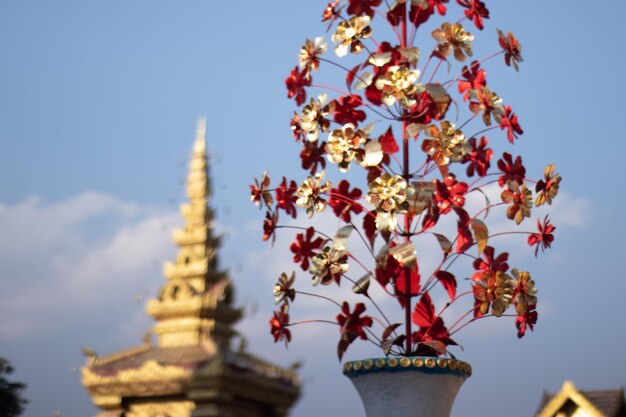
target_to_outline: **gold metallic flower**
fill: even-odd
[[[327,153],[327,157],[329,161],[338,164],[340,172],[345,172],[349,169],[351,161],[356,158],[362,160],[365,152],[360,146],[366,142],[368,134],[361,129],[356,129],[353,124],[349,123],[339,129],[333,130],[329,135],[325,149]]]
[[[250,198],[253,203],[261,209],[264,203],[269,210],[273,205],[273,198],[272,194],[268,189],[270,182],[270,178],[267,171],[264,171],[262,177],[260,181],[254,178],[255,185],[250,185],[251,193]]]
[[[314,41],[307,39],[305,43],[301,48],[299,58],[300,70],[305,70],[309,71],[309,69],[315,71],[319,68],[319,56],[325,53],[327,49],[327,44],[323,42],[323,37],[317,37]]]
[[[409,205],[407,198],[407,182],[401,176],[384,173],[369,184],[369,189],[367,197],[368,202],[375,205],[376,219],[376,226],[378,230],[385,230],[394,231],[397,225],[397,214],[407,212]]]
[[[470,110],[476,114],[483,112],[483,121],[486,126],[491,126],[491,115],[492,113],[497,123],[500,123],[501,118],[506,114],[503,106],[502,99],[494,93],[490,91],[488,87],[484,87],[479,90],[469,90],[469,97],[474,100],[470,102]]]
[[[382,91],[382,101],[388,106],[392,106],[398,99],[404,108],[409,108],[415,105],[416,101],[412,96],[417,93],[418,94],[424,91],[424,87],[420,84],[415,84],[420,74],[419,70],[412,70],[404,66],[390,66],[382,76],[378,78],[375,84],[376,88]]]
[[[346,272],[349,268],[346,252],[342,250],[338,250],[330,246],[326,246],[321,253],[319,253],[312,257],[310,271],[313,275],[312,280],[313,285],[317,285],[321,283],[323,285],[329,285],[334,281],[338,283],[342,274]]]
[[[301,129],[306,132],[306,136],[309,141],[314,142],[318,140],[320,131],[324,132],[327,131],[330,125],[330,120],[324,117],[334,112],[336,102],[332,101],[327,105],[328,98],[326,94],[322,94],[316,99],[312,98],[309,104],[304,107],[302,112],[300,126]]]
[[[527,312],[530,306],[535,306],[537,303],[537,289],[535,288],[535,284],[528,271],[520,271],[516,269],[512,269],[511,272],[515,279],[515,294],[516,292],[515,304],[516,310],[518,314],[523,314]]]
[[[372,31],[369,25],[370,21],[370,17],[366,15],[362,16],[354,16],[348,21],[343,21],[339,23],[337,28],[331,39],[334,43],[338,43],[335,49],[335,52],[338,57],[343,57],[347,55],[348,49],[352,53],[358,53],[362,51],[363,47],[361,40],[369,37]]]
[[[289,277],[285,272],[281,273],[277,283],[276,283],[274,288],[273,293],[275,297],[275,304],[279,304],[284,301],[287,303],[294,300],[296,292],[293,288],[291,288],[295,280],[295,271],[293,271]]]
[[[515,282],[510,276],[503,272],[499,271],[495,272],[489,271],[482,275],[481,279],[474,284],[474,295],[479,304],[480,313],[483,315],[488,313],[490,308],[493,315],[499,317],[503,314],[510,305],[513,294]]]
[[[453,124],[447,121],[441,121],[441,130],[434,125],[428,126],[425,131],[427,135],[430,139],[425,139],[422,144],[422,150],[429,155],[438,166],[442,166],[449,165],[450,162],[460,162],[466,154],[471,153],[471,148],[467,143],[467,141],[462,131],[456,130]]]
[[[472,43],[474,36],[464,30],[461,24],[456,24],[444,23],[440,29],[436,29],[432,33],[433,38],[438,42],[439,42],[438,49],[439,54],[443,57],[447,57],[452,49],[454,50],[454,58],[461,62],[465,61],[466,57],[472,57]]]
[[[322,184],[324,177],[324,171],[315,175],[314,177],[310,176],[301,184],[296,193],[297,197],[296,204],[301,207],[306,208],[307,214],[309,217],[313,217],[314,212],[320,212],[324,210],[328,202],[320,196],[329,193],[332,187],[332,185],[329,180]]]
[[[501,198],[503,202],[512,204],[506,210],[507,218],[514,220],[518,225],[526,218],[530,217],[533,204],[532,193],[526,186],[525,182],[521,186],[516,182],[510,180],[507,184],[508,186],[508,190],[504,190],[501,194]]]
[[[546,203],[551,205],[552,201],[557,195],[561,178],[555,171],[555,166],[552,164],[546,167],[544,171],[544,179],[538,181],[535,191],[539,193],[535,203],[538,207]]]

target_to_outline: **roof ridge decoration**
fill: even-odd
[[[212,190],[207,161],[206,130],[206,119],[198,119],[196,135],[190,160],[186,186],[187,202],[181,205],[180,211],[185,223],[183,227],[174,231],[173,238],[179,250],[174,261],[165,263],[163,271],[168,281],[161,287],[158,298],[149,300],[146,306],[147,311],[157,322],[154,327],[154,332],[158,335],[158,347],[172,347],[192,345],[209,342],[214,342],[218,347],[229,348],[229,339],[237,333],[231,326],[241,318],[241,310],[232,307],[232,286],[228,274],[219,270],[217,256],[220,240],[214,233],[214,212],[209,205]]]
[[[613,417],[611,416],[607,416],[598,409],[583,393],[584,392],[578,390],[571,381],[566,380],[563,385],[561,391],[552,397],[537,414],[536,417],[554,417],[564,404],[569,400],[573,401],[578,406],[588,412],[590,417]]]

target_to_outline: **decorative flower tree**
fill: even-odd
[[[506,152],[493,164],[495,149],[513,145],[523,131],[514,112],[487,84],[486,64],[502,56],[506,65],[518,69],[522,46],[513,34],[498,31],[499,49],[483,59],[472,61],[474,37],[463,25],[481,30],[490,13],[481,0],[456,0],[461,10],[448,11],[449,0],[398,0],[392,3],[380,0],[335,0],[324,9],[322,21],[327,23],[338,62],[330,57],[323,39],[306,40],[300,51],[299,63],[285,80],[289,96],[303,109],[291,118],[292,135],[302,147],[300,158],[308,177],[299,183],[285,178],[273,189],[267,172],[251,186],[251,201],[266,209],[263,239],[273,241],[278,228],[294,229],[295,240],[290,244],[293,260],[305,274],[282,273],[273,291],[279,307],[269,322],[275,341],[290,342],[292,325],[314,322],[334,323],[338,328],[338,358],[357,339],[372,341],[387,355],[414,356],[449,356],[448,347],[457,344],[453,336],[470,323],[489,317],[514,316],[519,338],[537,322],[537,290],[529,272],[509,268],[509,253],[497,251],[498,236],[522,233],[536,253],[551,246],[555,228],[547,217],[537,222],[537,231],[519,230],[534,206],[553,203],[561,179],[550,164],[540,181],[528,180],[522,158]],[[297,296],[314,296],[335,304],[331,319],[290,322],[290,309]],[[279,223],[279,213],[296,219],[299,208],[311,217],[330,209],[343,225],[335,232]],[[315,286],[348,286],[362,301],[352,305],[312,291],[295,289],[296,280]],[[426,271],[415,248],[417,242],[431,242],[442,251],[435,268]],[[456,23],[443,23],[432,30],[433,45],[415,46],[416,34],[436,17],[449,14]],[[495,209],[505,209],[512,230],[490,234],[486,219]],[[392,311],[384,311],[371,296],[373,285],[397,301],[400,320],[392,320]],[[325,168],[337,168],[341,174],[362,168],[362,182],[344,179],[335,184],[325,178]],[[346,86],[328,86],[316,82],[320,68],[345,74]],[[358,259],[348,240],[352,234],[369,255],[369,259]],[[391,43],[377,37],[372,23],[376,22],[393,37]],[[430,292],[446,291],[449,301],[436,307]],[[472,211],[466,204],[466,197],[480,195],[481,207]],[[488,188],[500,187],[500,201],[490,201]],[[468,278],[464,289],[457,289],[460,278]],[[460,315],[444,324],[451,310]],[[462,277],[456,271],[465,264],[467,272]],[[313,89],[318,95],[306,100]],[[464,309],[450,307],[466,303]]]

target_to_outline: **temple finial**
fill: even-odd
[[[193,149],[194,154],[202,153],[206,153],[206,118],[199,118],[197,122],[196,136]]]

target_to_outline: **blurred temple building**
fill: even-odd
[[[179,251],[174,262],[164,263],[164,274],[167,279],[156,298],[148,301],[146,311],[156,322],[152,331],[158,340],[153,344],[150,332],[145,336],[143,345],[99,358],[92,350],[84,349],[88,362],[82,369],[82,382],[96,406],[103,410],[96,417],[207,417],[211,416],[248,417],[279,417],[287,415],[300,393],[299,381],[294,372],[277,366],[245,351],[244,343],[236,350],[231,349],[231,340],[238,334],[232,327],[242,317],[242,310],[233,306],[233,285],[227,273],[220,271],[217,266],[217,254],[219,239],[213,234],[213,212],[208,204],[212,193],[208,175],[205,131],[206,123],[202,119],[198,125],[187,181],[187,195],[190,203],[181,205],[181,213],[186,222],[184,228],[174,232],[173,236]]]
[[[544,393],[539,409],[535,417],[626,417],[626,404],[623,388],[614,390],[578,390],[570,381],[566,381],[559,393],[553,395]]]

